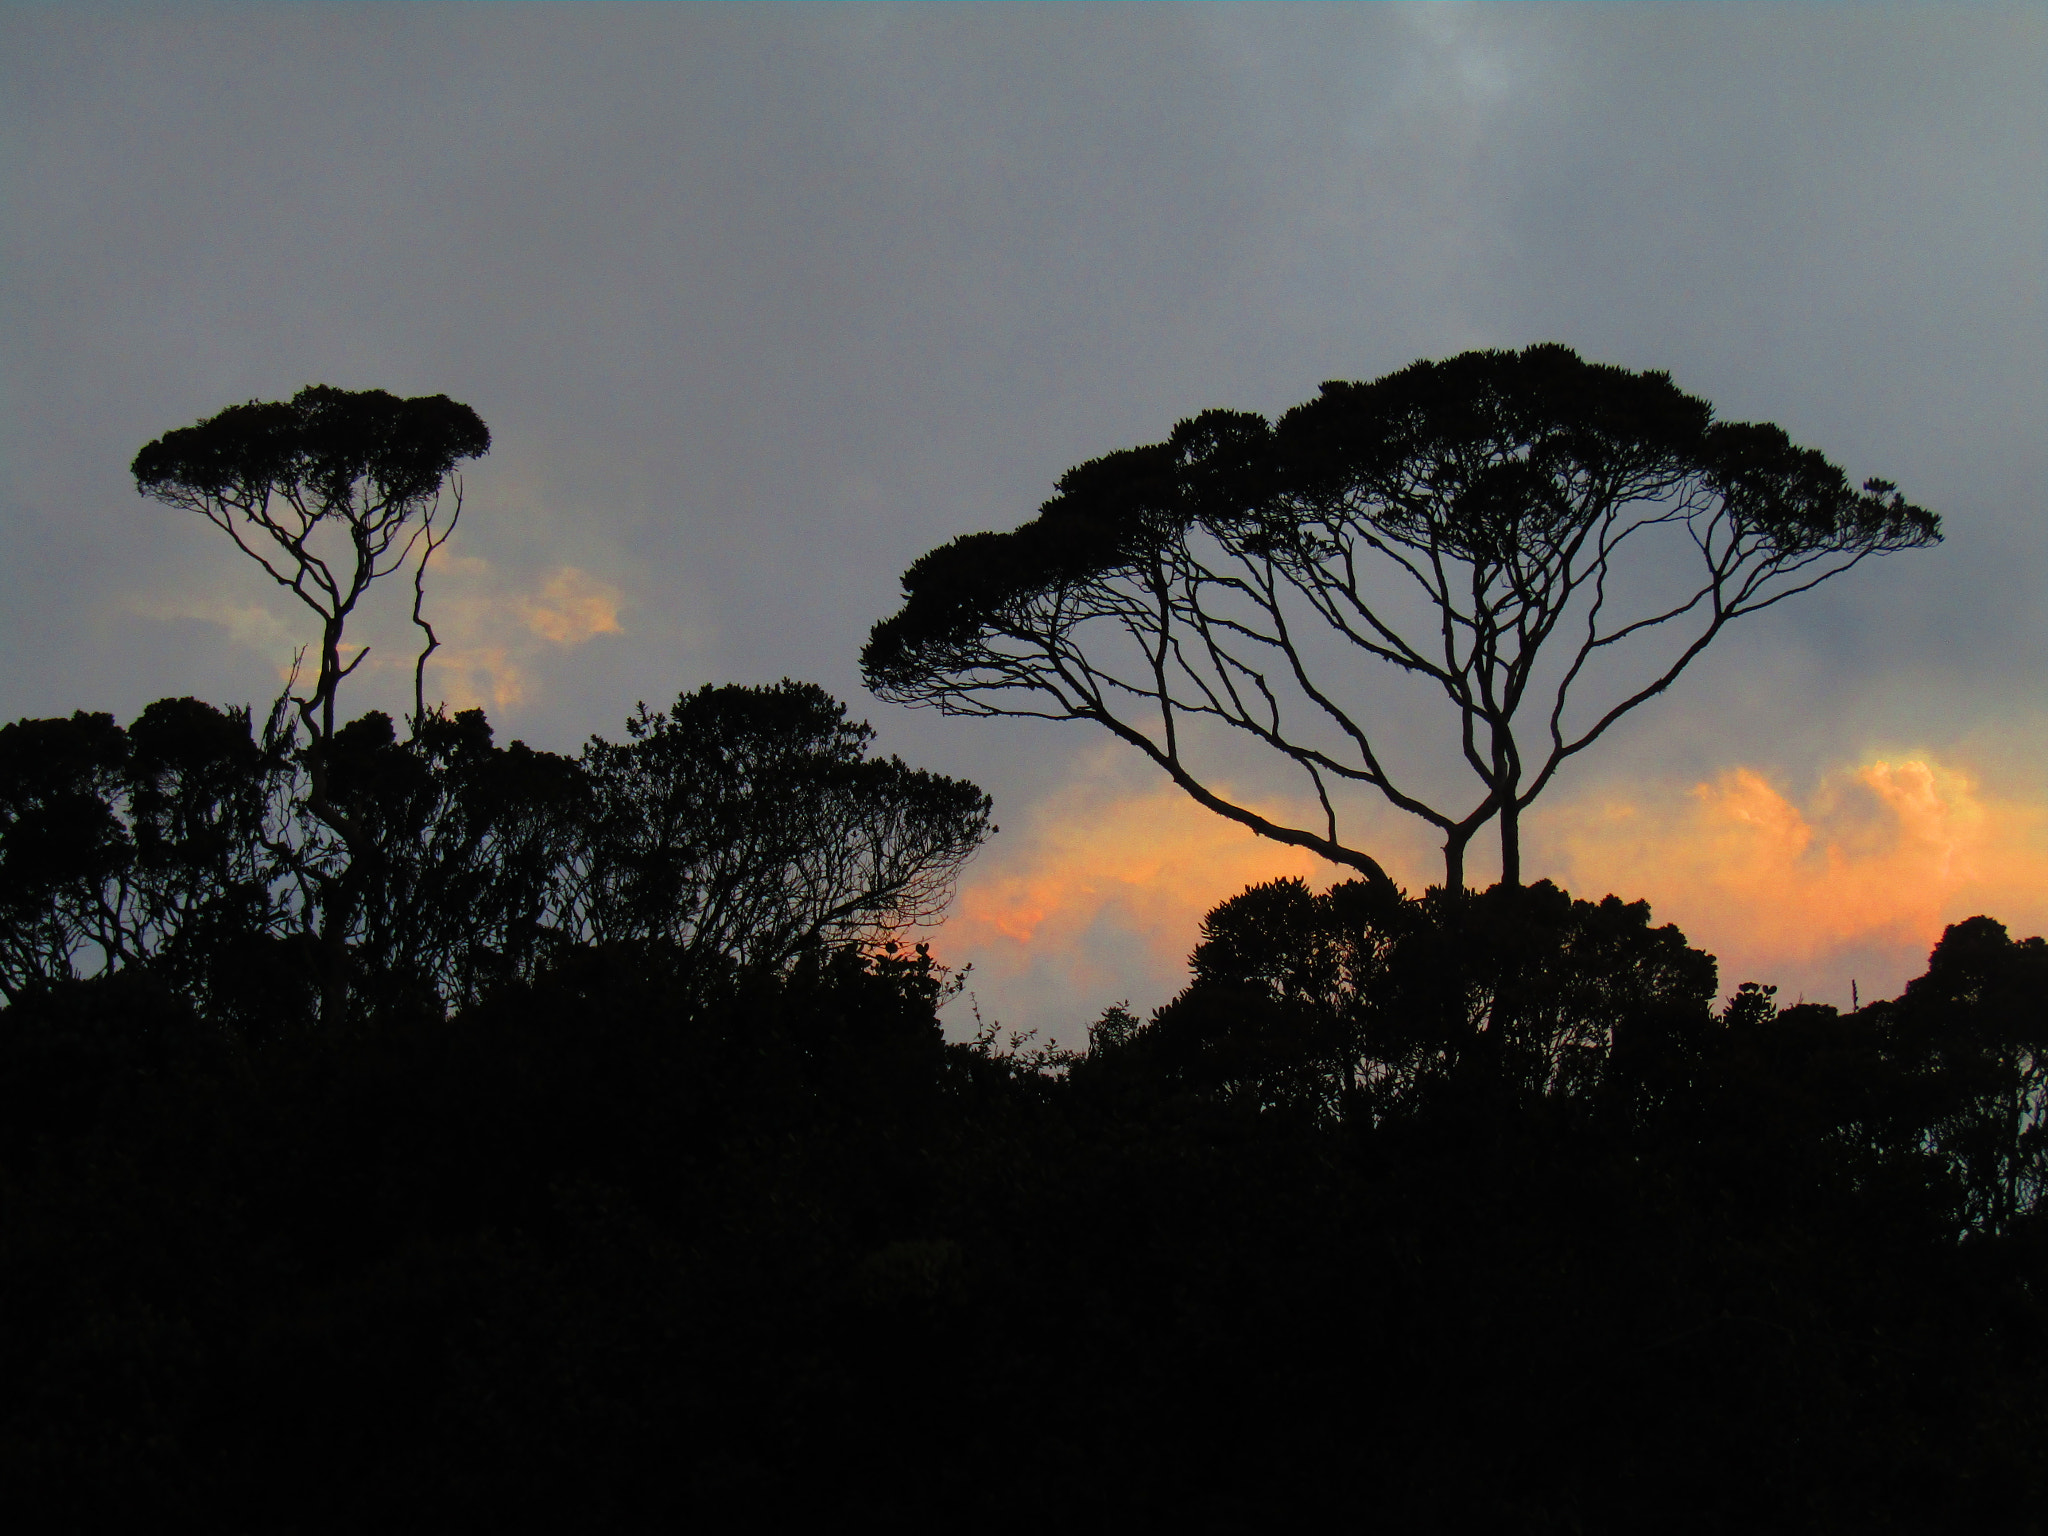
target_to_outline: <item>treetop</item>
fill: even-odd
[[[1346,520],[1363,504],[1382,535],[1409,536],[1458,558],[1488,563],[1571,534],[1589,500],[1621,492],[1643,498],[1702,496],[1719,502],[1742,533],[1780,555],[1845,547],[1879,551],[1938,542],[1939,519],[1879,480],[1854,489],[1843,471],[1772,424],[1716,422],[1711,405],[1676,388],[1668,374],[1589,362],[1559,343],[1470,352],[1443,361],[1421,360],[1372,382],[1334,381],[1272,423],[1256,413],[1213,409],[1178,423],[1166,442],[1117,451],[1067,470],[1036,518],[1011,532],[967,534],[922,556],[904,574],[904,607],[874,629],[862,659],[870,684],[886,694],[922,686],[977,659],[981,637],[1006,633],[1040,602],[1105,576],[1137,572],[1198,523],[1247,547],[1314,553],[1317,524]]]
[[[431,494],[458,461],[483,455],[490,448],[490,433],[474,410],[441,394],[403,399],[381,390],[351,391],[316,384],[301,390],[288,402],[247,402],[151,442],[140,451],[131,465],[140,493],[152,496],[258,494],[291,486],[307,486],[324,502],[341,502],[357,481],[368,481],[380,500],[404,503]]]

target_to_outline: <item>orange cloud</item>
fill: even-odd
[[[982,864],[962,890],[946,935],[951,942],[974,936],[1023,944],[1061,942],[1111,914],[1154,947],[1183,953],[1191,946],[1195,923],[1212,905],[1251,882],[1289,875],[1313,877],[1329,867],[1308,853],[1269,842],[1198,806],[1171,784],[1130,796],[1068,795],[1041,809],[1020,848]]]
[[[443,647],[430,658],[428,668],[443,691],[443,702],[452,712],[489,705],[500,710],[521,704],[528,696],[531,681],[503,644]]]
[[[1890,994],[1917,972],[1946,924],[1985,911],[2023,932],[2038,931],[2048,913],[2048,818],[2041,805],[1989,795],[1970,772],[1926,758],[1876,761],[1836,772],[1801,807],[1753,769],[1737,767],[1682,794],[1600,798],[1547,809],[1530,828],[1534,868],[1553,870],[1575,893],[1648,897],[1660,919],[1678,922],[1692,941],[1720,955],[1724,987],[1746,978],[1777,982],[1785,992],[1847,1003],[1852,976],[1865,997]]]
[[[429,670],[452,710],[489,705],[501,711],[526,702],[534,693],[533,665],[545,645],[575,647],[600,634],[622,633],[619,612],[623,599],[617,588],[574,566],[561,566],[535,591],[512,591],[497,568],[482,558],[464,557],[447,562],[448,593],[445,599],[429,594],[429,612],[446,644],[430,659]]]
[[[558,566],[536,590],[519,590],[499,567],[481,557],[444,555],[428,570],[426,612],[442,642],[427,664],[430,681],[451,709],[490,706],[501,710],[526,702],[533,695],[535,665],[548,646],[576,647],[599,635],[622,633],[620,589],[575,566]],[[343,693],[346,708],[410,708],[411,681],[422,636],[410,621],[410,587],[402,578],[383,584],[351,618],[344,657],[370,650]],[[204,592],[178,597],[135,597],[126,602],[130,611],[157,620],[200,620],[220,628],[233,643],[270,655],[281,681],[291,675],[291,655],[318,642],[317,621],[285,598],[270,594],[268,602],[246,602]]]
[[[576,646],[598,634],[621,633],[618,615],[621,597],[618,589],[575,567],[563,566],[548,581],[537,596],[522,596],[515,604],[529,632],[557,645]]]
[[[964,873],[957,899],[933,940],[934,953],[950,965],[974,964],[973,982],[987,1006],[1065,1035],[1110,1002],[1126,997],[1147,1010],[1185,985],[1185,963],[1205,912],[1250,884],[1290,875],[1325,885],[1343,872],[1305,852],[1271,842],[1198,806],[1172,784],[1157,780],[1137,787],[1098,759],[1094,772],[1035,806],[990,845]]]
[[[1740,766],[1693,787],[1649,785],[1541,808],[1527,828],[1527,867],[1582,896],[1639,898],[1720,959],[1724,991],[1749,978],[1779,984],[1782,995],[1848,1004],[1852,978],[1864,999],[1893,995],[1920,970],[1945,924],[1986,911],[2022,935],[2048,928],[2048,806],[1989,792],[1973,773],[1924,755],[1843,767],[1797,801],[1755,769]],[[987,1006],[1067,1034],[1109,1002],[1126,997],[1146,1009],[1180,989],[1202,915],[1249,884],[1291,874],[1322,887],[1346,871],[1255,835],[1201,808],[1170,784],[1132,779],[1100,759],[1081,779],[1042,802],[967,869],[950,917],[934,937],[934,951],[950,964],[971,963]],[[1439,877],[1427,832],[1387,813],[1368,841],[1413,890]]]

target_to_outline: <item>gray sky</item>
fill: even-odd
[[[455,664],[437,676],[453,702],[485,701],[502,734],[561,750],[704,681],[814,678],[876,724],[885,748],[989,787],[1005,831],[975,867],[941,952],[975,962],[983,1011],[1017,1027],[1068,1028],[1122,996],[1147,1009],[1174,990],[1198,913],[1254,877],[1314,870],[1210,826],[1079,727],[989,725],[894,709],[861,693],[855,655],[913,557],[955,534],[1024,521],[1070,464],[1146,440],[1209,405],[1278,412],[1333,377],[1371,378],[1422,356],[1556,339],[1600,360],[1667,371],[1729,418],[1772,419],[1861,478],[1881,474],[1947,519],[1943,548],[1882,563],[1728,636],[1688,679],[1555,788],[1530,861],[1583,894],[1643,895],[1736,969],[1830,1000],[1897,987],[1943,922],[1986,908],[2029,933],[2048,923],[2045,445],[2048,9],[1980,6],[330,6],[1,9],[0,504],[0,718],[106,708],[125,718],[159,695],[266,701],[304,624],[210,528],[136,498],[125,467],[142,442],[234,403],[321,382],[464,399],[494,430],[437,596]],[[1431,877],[1428,841],[1389,818],[1383,844],[1406,879]],[[343,701],[402,708],[396,664]]]

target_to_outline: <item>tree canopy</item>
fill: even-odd
[[[301,390],[288,402],[248,402],[155,440],[141,448],[130,467],[140,495],[204,516],[321,619],[320,659],[313,692],[300,704],[307,723],[323,739],[335,730],[335,695],[340,682],[361,663],[366,650],[344,665],[340,656],[346,621],[374,580],[403,568],[416,552],[413,617],[426,636],[415,670],[415,715],[425,716],[424,665],[439,643],[421,608],[425,566],[459,521],[462,494],[455,467],[489,450],[490,434],[473,409],[440,395],[402,399],[380,390],[353,392],[318,384]],[[346,535],[340,552],[318,543],[316,536],[331,531]],[[443,496],[452,491],[453,507],[442,519]]]
[[[816,943],[886,939],[900,929],[937,921],[950,897],[958,868],[990,833],[991,800],[974,785],[867,755],[873,732],[817,685],[786,680],[772,687],[705,686],[661,712],[638,708],[624,742],[591,741],[582,761],[592,791],[588,873],[577,894],[576,921],[594,940],[656,945],[692,971],[704,965],[777,965]]]
[[[1520,881],[1520,812],[1623,715],[1665,690],[1730,622],[1807,591],[1871,557],[1937,542],[1939,520],[1879,480],[1854,488],[1843,471],[1772,424],[1721,422],[1665,375],[1585,362],[1563,345],[1419,362],[1371,383],[1334,383],[1278,420],[1218,409],[1180,423],[1165,442],[1121,451],[1070,469],[1035,519],[1009,533],[973,533],[925,554],[904,574],[904,607],[874,629],[862,657],[867,684],[883,698],[960,713],[1093,721],[1145,754],[1198,802],[1263,834],[1385,881],[1385,870],[1343,828],[1345,791],[1370,789],[1440,831],[1449,886],[1463,888],[1466,845],[1487,822],[1499,819],[1504,879]],[[1392,763],[1388,744],[1406,726],[1371,695],[1381,668],[1425,683],[1450,705],[1455,745],[1478,790],[1467,800]],[[1218,724],[1274,751],[1319,809],[1312,820],[1280,821],[1227,794],[1203,754],[1202,728]]]

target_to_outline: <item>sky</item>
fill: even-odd
[[[463,522],[428,583],[443,649],[429,695],[487,710],[500,735],[561,752],[706,682],[814,679],[876,727],[878,748],[987,787],[1002,830],[968,868],[934,952],[969,975],[983,1021],[1069,1043],[1111,1002],[1149,1011],[1179,990],[1202,912],[1255,880],[1339,873],[1215,818],[1087,725],[950,719],[867,696],[856,657],[915,556],[957,535],[1029,520],[1063,471],[1216,405],[1277,415],[1330,379],[1373,379],[1419,358],[1558,340],[1599,361],[1666,372],[1728,419],[1775,421],[1861,479],[1880,475],[1944,517],[1944,545],[1887,559],[1727,632],[1677,686],[1576,762],[1530,813],[1524,869],[1582,895],[1644,899],[1742,979],[1834,1004],[1896,993],[1949,921],[1986,911],[2023,935],[2048,929],[2048,318],[2048,7],[1795,5],[593,5],[13,6],[0,23],[0,719],[106,709],[126,720],[158,696],[268,702],[308,624],[213,528],[137,497],[126,467],[143,442],[244,400],[284,398],[310,382],[458,398],[490,424],[493,451],[466,471]],[[351,632],[372,648],[342,704],[403,712],[411,691],[402,611],[387,603]],[[1441,876],[1425,827],[1365,806],[1355,834],[1413,890]],[[1244,756],[1231,789],[1277,807],[1286,791]]]

